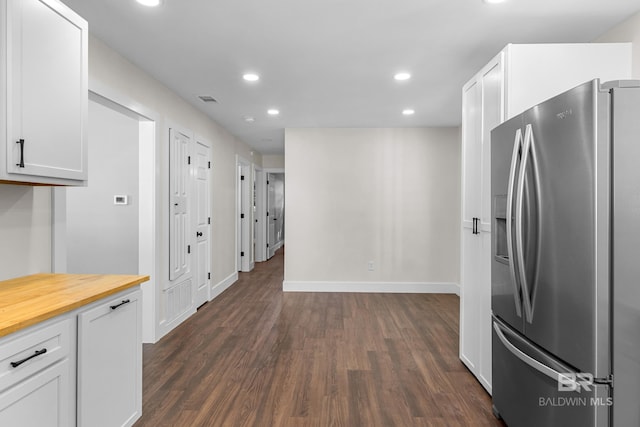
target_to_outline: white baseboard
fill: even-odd
[[[230,275],[226,278],[211,287],[210,297],[210,301],[218,296],[232,285],[238,280],[238,271]]]
[[[459,295],[459,285],[455,283],[412,282],[341,282],[301,281],[283,281],[283,291],[288,292],[344,292],[367,293],[436,293],[455,294]]]

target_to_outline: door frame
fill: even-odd
[[[264,253],[264,260],[266,261],[270,259],[269,252],[267,248],[268,240],[268,220],[267,216],[268,206],[268,191],[267,178],[269,174],[284,174],[286,180],[286,174],[284,168],[263,168],[264,178],[264,208],[261,214],[263,222],[265,226]],[[285,196],[285,205],[286,203],[286,193]],[[285,186],[285,193],[286,191],[286,184]]]
[[[250,272],[254,267],[251,244],[253,226],[252,221],[253,216],[251,207],[252,205],[252,195],[253,191],[251,183],[253,182],[252,175],[252,163],[240,156],[236,154],[236,243],[235,247],[236,255],[236,271]],[[245,209],[245,221],[242,221],[241,215],[244,205]],[[242,175],[246,176],[244,180],[240,179]],[[241,252],[245,252],[245,256],[241,256]]]
[[[156,194],[159,176],[156,176],[158,163],[156,147],[159,145],[157,128],[159,115],[152,110],[96,81],[90,80],[89,85],[89,100],[98,102],[121,113],[138,116],[139,126],[139,229],[138,237],[139,253],[138,274],[149,275],[150,280],[141,284],[142,296],[142,338],[144,343],[153,343],[157,341],[158,335],[157,309],[159,302],[159,298],[156,278],[161,277],[158,268],[162,263],[158,259],[159,253],[156,249],[156,238],[163,231],[158,228],[157,213],[159,199]],[[52,260],[51,271],[59,274],[67,271],[66,240],[66,187],[52,187],[52,236]]]
[[[267,260],[266,245],[267,238],[266,233],[266,176],[267,174],[263,168],[256,167],[255,174],[256,209],[255,212],[254,224],[255,230],[255,262],[262,262]]]
[[[211,291],[212,259],[212,242],[213,238],[212,233],[212,203],[213,199],[212,194],[212,172],[213,168],[212,153],[213,145],[205,138],[195,133],[193,141],[194,149],[193,156],[195,160],[197,152],[198,144],[207,147],[208,153],[207,159],[210,165],[207,171],[208,176],[207,185],[208,183],[207,191],[209,198],[208,212],[209,216],[207,248],[208,272],[206,296],[206,302],[211,300],[212,290]],[[194,185],[192,208],[193,216],[193,229],[197,231],[197,205],[199,201],[199,194],[197,190],[197,170],[198,166],[197,161],[192,162]],[[200,248],[197,244],[197,239],[196,237],[195,254],[196,252],[195,263],[196,264],[194,275],[195,288],[194,299],[198,291],[198,277],[201,267],[199,263],[200,255],[198,252]],[[202,304],[195,304],[197,306]]]

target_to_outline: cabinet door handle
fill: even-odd
[[[35,353],[19,361],[9,363],[13,368],[15,368],[28,361],[38,356],[45,354],[47,351],[46,347],[44,349],[36,351],[35,352]]]
[[[111,305],[110,307],[113,311],[114,310],[126,304],[130,303],[130,299],[125,299],[127,300],[124,300],[120,303],[115,305]]]
[[[20,145],[20,161],[16,166],[23,168],[25,167],[24,160],[24,143],[25,143],[24,139],[21,139],[15,142]]]

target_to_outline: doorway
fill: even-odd
[[[284,197],[285,193],[284,184],[284,173],[273,173],[267,173],[266,179],[267,193],[267,209],[266,213],[267,221],[267,259],[271,258],[277,250],[283,246],[285,234],[285,224]]]
[[[135,111],[123,106],[136,104],[119,96],[101,95],[110,93],[109,89],[94,85],[89,94],[89,105],[91,116],[89,127],[89,137],[92,148],[89,152],[91,167],[89,173],[89,186],[78,188],[55,187],[52,191],[52,271],[62,273],[68,272],[115,273],[149,275],[151,279],[141,285],[143,297],[143,342],[156,342],[156,309],[157,305],[156,284],[156,196],[156,122],[154,113],[140,106]],[[128,177],[121,181],[114,173]],[[101,245],[95,244],[97,238],[101,239]]]

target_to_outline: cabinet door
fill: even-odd
[[[471,229],[472,227],[473,218],[479,216],[480,194],[481,152],[481,137],[480,133],[481,117],[482,113],[481,108],[481,82],[476,79],[465,86],[463,89],[462,136],[462,222],[464,228]]]
[[[50,427],[67,427],[75,424],[75,417],[70,416],[70,400],[71,394],[69,360],[65,360],[21,382],[0,395],[0,426],[27,426]]]
[[[7,172],[18,175],[12,178],[19,181],[21,175],[56,178],[82,181],[87,179],[87,154],[86,150],[88,89],[87,82],[87,53],[88,29],[85,21],[57,0],[7,0]]]
[[[482,99],[481,104],[481,129],[478,131],[481,136],[481,186],[480,193],[481,197],[480,216],[480,223],[481,231],[486,232],[491,231],[491,143],[491,130],[503,122],[504,114],[504,85],[503,54],[501,53],[492,60],[483,70],[481,74]]]
[[[131,426],[140,417],[142,408],[142,374],[141,313],[140,290],[110,300],[99,306],[79,314],[78,323],[78,426],[99,427]]]

